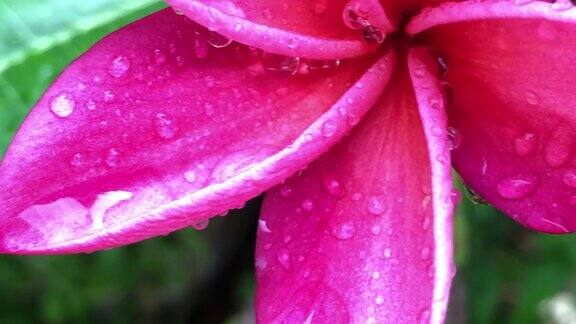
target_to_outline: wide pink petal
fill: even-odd
[[[287,177],[324,152],[350,129],[374,103],[388,80],[387,69],[392,62],[381,60],[370,67],[371,58],[343,63],[302,61],[294,72],[277,68],[299,62],[289,59],[260,53],[236,44],[218,49],[208,45],[205,39],[214,36],[186,18],[167,10],[143,19],[107,37],[69,67],[50,88],[30,114],[14,140],[0,167],[0,251],[22,253],[78,252],[109,248],[168,233],[186,226],[202,227],[210,217],[236,207]]]
[[[346,26],[343,19],[343,13],[348,0],[320,0],[316,1],[302,0],[166,0],[172,7],[202,25],[239,42],[275,53],[289,56],[316,59],[334,59],[351,57],[361,55],[374,50],[375,46],[363,40],[358,32]]]
[[[511,1],[484,1],[448,5],[432,10],[413,22],[412,31],[425,30],[421,36],[440,50],[448,67],[447,79],[455,95],[455,102],[449,109],[450,121],[462,144],[454,152],[455,166],[466,182],[473,190],[510,216],[530,228],[551,233],[576,232],[576,162],[574,158],[576,141],[576,93],[573,86],[576,80],[576,10],[572,6],[535,2],[518,6]]]
[[[404,66],[397,71],[381,100],[349,137],[299,175],[293,177],[266,195],[259,224],[256,261],[257,275],[257,319],[263,323],[441,323],[445,314],[452,272],[452,224],[453,200],[447,132],[440,87],[429,70],[430,61],[419,51],[410,56],[410,66],[416,97]]]

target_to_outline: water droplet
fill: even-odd
[[[381,232],[381,226],[378,224],[374,225],[370,228],[371,233],[375,236],[378,236]]]
[[[155,116],[154,125],[157,133],[161,138],[165,139],[169,139],[173,138],[176,134],[178,130],[174,123],[163,113],[157,113]]]
[[[286,185],[283,185],[280,189],[280,193],[283,197],[287,197],[291,195],[292,194],[292,190],[290,186]]]
[[[388,259],[389,258],[390,258],[392,254],[392,250],[389,248],[385,248],[383,252],[383,256]]]
[[[114,77],[119,78],[123,76],[130,68],[130,62],[127,57],[121,56],[115,57],[112,61],[108,70],[108,73]]]
[[[256,258],[255,265],[256,268],[262,271],[266,269],[268,265],[268,262],[263,258]]]
[[[381,275],[379,271],[373,271],[371,275],[372,279],[377,280],[381,277]]]
[[[290,75],[297,74],[300,63],[300,58],[296,57],[290,57],[269,53],[267,53],[262,56],[262,63],[265,70],[274,73],[278,73]]]
[[[439,73],[441,77],[443,77],[447,75],[448,71],[448,64],[446,56],[440,55],[437,57],[437,61],[439,69]]]
[[[548,164],[553,167],[558,167],[564,165],[570,158],[572,154],[573,138],[572,134],[572,130],[570,126],[562,125],[553,130],[551,134],[547,144],[545,148],[545,159]]]
[[[351,196],[351,200],[354,201],[360,201],[362,199],[363,195],[360,193],[355,193]]]
[[[334,226],[332,229],[332,233],[335,238],[342,240],[347,240],[353,238],[356,234],[356,226],[351,222],[347,222]]]
[[[195,171],[191,170],[184,172],[184,177],[187,182],[192,183],[196,182],[198,177]]]
[[[332,121],[327,121],[322,125],[321,130],[321,132],[324,137],[328,138],[332,137],[336,134],[337,130],[337,124]]]
[[[334,178],[329,177],[331,178],[325,178],[324,181],[324,187],[329,194],[333,196],[338,198],[342,198],[345,194],[345,191],[343,186],[340,181]]]
[[[109,167],[113,167],[117,166],[119,159],[119,153],[115,148],[111,148],[107,153],[105,161],[106,161],[106,163]]]
[[[59,95],[52,99],[50,107],[52,112],[58,117],[65,118],[69,116],[73,113],[75,105],[75,101],[66,93],[60,93]]]
[[[287,251],[282,251],[277,255],[277,259],[280,264],[285,270],[289,271],[291,267],[290,261],[290,257]]]
[[[303,201],[302,205],[302,209],[306,210],[304,211],[309,211],[313,210],[314,206],[314,204],[311,200],[307,199]]]
[[[113,102],[115,98],[115,94],[112,91],[108,90],[106,91],[104,91],[104,101],[110,103],[108,102]]]
[[[378,197],[369,197],[367,201],[367,207],[370,214],[377,216],[381,215],[384,211],[384,207],[382,203]]]
[[[514,148],[517,155],[521,156],[525,156],[529,154],[534,150],[536,142],[536,135],[531,133],[527,133],[519,137],[514,140]]]
[[[562,179],[565,185],[570,186],[568,187],[576,188],[576,169],[569,169],[564,172]]]
[[[526,98],[527,102],[531,105],[537,105],[540,103],[540,99],[537,94],[532,91],[528,91],[526,94]]]
[[[218,33],[211,31],[209,35],[208,42],[210,45],[216,48],[223,48],[231,44],[232,40]]]
[[[448,127],[449,144],[449,148],[450,150],[454,150],[458,149],[461,144],[462,140],[461,133],[456,129],[452,127]]]
[[[313,72],[316,71],[325,71],[333,69],[338,67],[342,64],[340,60],[305,60],[304,62],[306,65],[309,71]]]
[[[259,230],[265,233],[270,233],[272,232],[269,228],[266,221],[264,220],[259,220],[258,222],[258,226]]]
[[[537,180],[536,176],[528,174],[519,174],[519,175],[508,177],[500,181],[497,185],[497,190],[498,194],[504,198],[511,199],[519,199],[524,198],[530,195],[536,188],[537,184]]]
[[[97,107],[96,103],[94,101],[90,100],[88,100],[88,102],[86,104],[86,108],[90,111],[94,111]]]
[[[377,305],[382,305],[384,304],[384,300],[383,296],[379,295],[377,295],[374,300]]]
[[[211,219],[207,219],[198,222],[191,225],[191,227],[195,228],[197,230],[203,230],[208,227],[210,220]]]

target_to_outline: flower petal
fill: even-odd
[[[166,0],[172,7],[183,13],[196,22],[232,39],[248,45],[263,49],[269,52],[295,57],[301,57],[313,59],[338,59],[358,56],[374,50],[375,46],[364,41],[359,36],[358,32],[347,27],[342,19],[343,11],[348,0],[320,0],[316,1],[300,0],[181,0]]]
[[[460,133],[461,145],[454,153],[455,166],[466,182],[473,190],[513,218],[529,228],[552,233],[576,232],[576,162],[574,158],[576,141],[576,116],[575,112],[576,94],[572,86],[576,81],[576,10],[572,5],[561,7],[556,3],[534,2],[520,6],[511,1],[485,1],[446,5],[430,11],[413,22],[413,31],[426,30],[422,36],[442,51],[448,65],[447,80],[454,89],[455,101],[449,113],[451,123]]]
[[[49,89],[25,121],[0,166],[0,187],[11,189],[0,191],[0,251],[22,253],[80,252],[114,247],[170,232],[189,225],[201,226],[212,216],[236,207],[287,177],[324,152],[341,138],[374,103],[388,80],[388,61],[368,58],[336,65],[309,61],[306,69],[298,69],[293,76],[284,70],[270,69],[269,64],[284,64],[292,59],[273,56],[250,58],[251,49],[233,44],[219,49],[206,47],[207,31],[186,18],[167,10],[143,19],[107,37],[69,67]],[[201,56],[196,55],[199,48],[203,48]]]
[[[452,267],[452,222],[453,202],[449,152],[440,89],[429,69],[429,60],[419,52],[410,56],[410,68],[416,93],[415,97],[405,68],[399,69],[379,102],[350,136],[303,172],[266,194],[259,223],[256,264],[257,272],[257,319],[263,323],[382,323],[441,323],[444,317],[450,286]]]

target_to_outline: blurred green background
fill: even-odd
[[[24,257],[0,256],[0,323],[188,323],[249,323],[253,321],[252,302],[254,283],[252,266],[255,226],[259,203],[258,199],[225,218],[216,218],[206,231],[184,230],[169,236],[114,250],[87,255],[44,257]],[[536,234],[523,229],[490,207],[475,205],[464,196],[456,221],[456,257],[459,271],[455,279],[448,323],[576,323],[574,296],[576,289],[576,236],[556,236]],[[101,37],[117,28],[165,6],[160,0],[0,0],[0,157],[28,110],[62,69]]]

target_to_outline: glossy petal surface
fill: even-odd
[[[439,86],[428,69],[429,63],[421,60],[422,54],[411,55],[410,68],[417,94],[416,98],[405,68],[398,70],[382,98],[350,136],[303,172],[267,194],[259,224],[256,262],[258,287],[257,294],[257,319],[263,323],[440,323],[444,316],[452,271],[451,219],[453,203],[448,144],[443,107]]]
[[[442,51],[448,64],[447,80],[454,90],[455,100],[449,111],[450,124],[460,133],[461,145],[454,152],[455,166],[471,188],[514,219],[533,229],[553,233],[576,232],[576,163],[575,156],[576,116],[575,112],[576,94],[573,86],[576,80],[576,10],[570,6],[535,2],[519,6],[510,1],[485,1],[446,5],[430,11],[414,21],[411,27],[414,32],[425,30],[423,37]]]
[[[167,0],[171,6],[205,27],[218,32],[244,44],[263,49],[269,52],[290,56],[318,59],[336,59],[356,56],[370,52],[376,47],[363,41],[358,32],[347,27],[342,19],[343,11],[348,0],[224,0]]]
[[[307,69],[290,70],[278,69],[278,64],[294,63],[291,59],[260,54],[242,46],[231,44],[223,48],[210,47],[208,32],[188,19],[166,10],[141,20],[107,37],[69,67],[49,89],[25,121],[0,166],[0,251],[22,253],[84,252],[123,245],[192,225],[200,226],[212,216],[236,207],[287,177],[324,152],[345,134],[375,102],[388,77],[380,72],[389,63],[382,61],[371,67],[372,58],[339,65],[314,62],[298,62],[309,65]]]

